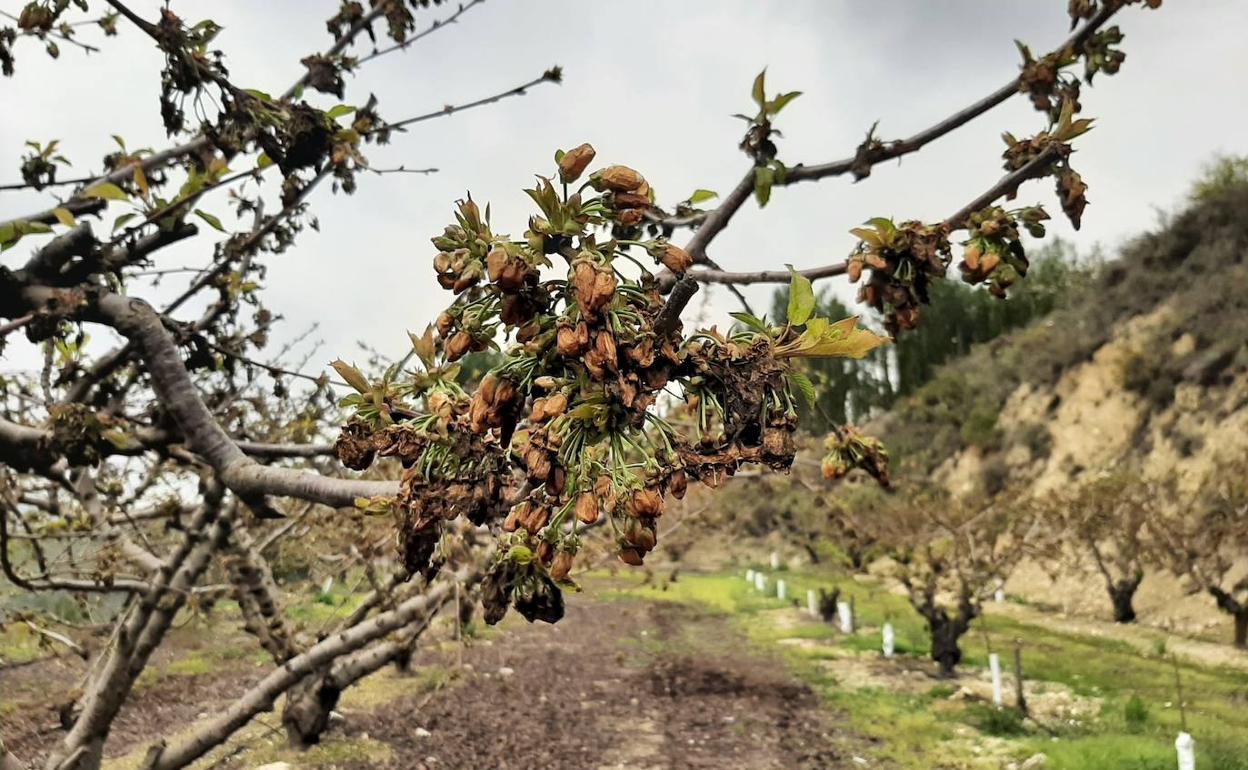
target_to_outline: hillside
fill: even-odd
[[[1150,479],[1174,478],[1181,487],[1193,488],[1219,460],[1248,450],[1248,204],[1248,185],[1240,182],[1212,192],[1151,232],[1138,237],[1074,291],[1068,304],[1028,326],[975,348],[969,355],[941,368],[931,380],[868,427],[890,447],[900,478],[931,478],[961,496],[996,493],[1008,484],[1022,483],[1037,497],[1066,488],[1108,468],[1131,468]],[[1150,575],[1139,593],[1143,621],[1190,632],[1203,631],[1225,620],[1205,601],[1175,602],[1180,587],[1166,576]],[[1025,598],[1072,611],[1103,611],[1101,591],[1086,591],[1091,575],[1070,575],[1054,583],[1036,568],[1023,568],[1008,588]]]

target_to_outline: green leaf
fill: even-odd
[[[804,374],[799,372],[791,371],[786,374],[794,388],[804,397],[808,407],[813,408],[817,399],[817,395],[815,387],[811,380]]]
[[[221,232],[226,232],[226,230],[219,219],[215,216],[200,209],[195,209],[194,213],[203,220],[215,229]]]
[[[135,218],[137,214],[133,212],[130,213],[122,214],[115,219],[112,230],[114,232],[129,221]]]
[[[267,154],[262,152],[257,158],[256,167],[260,169],[263,169],[273,164],[273,160]]]
[[[357,108],[350,105],[341,104],[333,107],[326,112],[327,119],[334,120],[340,117],[354,113]]]
[[[81,193],[79,197],[123,201],[129,199],[124,190],[114,184],[108,182],[104,182],[88,188]]]
[[[68,209],[61,207],[57,207],[52,210],[52,213],[61,224],[67,227],[73,227],[76,225],[76,221],[73,215]]]
[[[776,351],[779,358],[809,357],[863,358],[871,351],[889,341],[888,337],[883,337],[857,325],[858,317],[850,317],[832,324],[815,324],[813,320],[796,345],[786,345],[784,349]]]
[[[788,266],[791,276],[787,314],[787,320],[789,324],[796,326],[804,325],[814,312],[816,302],[812,284],[809,279],[795,271],[792,266]]]
[[[765,105],[765,95],[764,91],[765,85],[765,75],[766,71],[764,68],[756,77],[753,83],[752,92],[753,99],[761,110]]]
[[[770,329],[764,320],[745,312],[733,312],[729,315],[752,330],[766,334],[770,334]]]
[[[767,102],[765,106],[766,115],[773,116],[777,114],[790,102],[802,94],[799,90],[779,95],[774,99]]]
[[[244,92],[258,99],[269,102],[273,101],[272,96],[265,92],[257,89],[243,89]]]
[[[361,394],[366,394],[371,391],[371,387],[366,378],[354,367],[341,360],[336,360],[331,362],[331,366],[343,379],[348,384],[355,389]]]
[[[755,170],[755,196],[760,208],[766,206],[769,201],[772,187],[774,182],[774,170],[769,167],[760,167]]]
[[[719,197],[717,193],[711,190],[699,188],[692,193],[686,201],[691,205],[697,205]]]

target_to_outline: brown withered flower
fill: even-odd
[[[571,183],[579,179],[582,174],[595,157],[596,153],[593,147],[586,142],[565,153],[559,161],[559,172],[560,180],[564,183]]]
[[[587,259],[580,259],[574,264],[570,280],[574,289],[576,300],[582,314],[588,318],[595,318],[599,313],[611,301],[618,283],[610,264],[597,263]]]
[[[637,191],[645,182],[644,178],[636,171],[628,167],[620,165],[613,165],[597,172],[590,177],[590,184],[599,192],[607,190],[618,193],[627,193]]]
[[[598,520],[599,514],[599,503],[596,495],[589,492],[582,492],[577,498],[575,505],[575,515],[580,522],[588,525],[593,524]]]
[[[589,326],[582,320],[574,326],[559,326],[556,335],[556,348],[559,354],[568,357],[578,357],[587,349],[590,341]]]

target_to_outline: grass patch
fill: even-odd
[[[949,700],[956,686],[940,684],[923,693],[905,693],[873,686],[850,690],[839,683],[823,661],[863,655],[880,649],[880,627],[885,621],[894,624],[897,654],[926,658],[930,649],[925,625],[904,599],[876,585],[817,571],[794,569],[783,574],[789,594],[804,606],[807,589],[840,587],[843,599],[854,603],[857,629],[854,635],[844,635],[831,626],[785,610],[793,603],[758,594],[740,573],[686,574],[664,589],[596,576],[590,581],[595,598],[681,602],[729,617],[757,649],[781,658],[795,675],[821,694],[830,705],[845,714],[855,732],[878,739],[874,759],[902,768],[930,768],[943,762],[968,762],[993,740],[1006,761],[1044,751],[1050,770],[1174,767],[1173,740],[1179,729],[1172,663],[1163,657],[1144,654],[1122,640],[1060,632],[996,615],[981,621],[963,640],[963,671],[987,667],[987,644],[1009,662],[1015,640],[1023,640],[1023,666],[1028,683],[1066,685],[1075,695],[1101,699],[1101,714],[1073,723],[1044,725],[1053,735],[1041,731],[1011,710]],[[1198,770],[1248,770],[1248,673],[1180,662],[1189,729],[1198,741]],[[819,644],[779,644],[782,639],[817,640]],[[641,640],[639,650],[659,643]]]

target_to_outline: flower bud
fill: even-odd
[[[634,548],[622,548],[618,554],[618,558],[623,562],[631,566],[641,566],[644,562],[644,558],[642,554]]]
[[[592,186],[599,191],[607,190],[626,193],[635,191],[645,182],[644,178],[633,169],[620,165],[612,165],[592,175],[590,181]]]
[[[564,153],[559,162],[559,170],[560,180],[565,183],[571,183],[576,181],[595,157],[596,153],[593,147],[586,142]]]
[[[571,551],[561,550],[554,556],[549,572],[551,578],[557,581],[562,581],[566,579],[574,562],[574,555]]]
[[[672,473],[669,479],[669,491],[673,497],[679,500],[684,498],[687,488],[687,477],[686,473],[682,468]]]
[[[575,513],[578,520],[585,525],[593,524],[598,520],[599,514],[599,509],[598,498],[592,493],[586,492],[578,495],[575,507]]]
[[[674,273],[680,274],[685,272],[693,265],[693,258],[683,249],[667,242],[659,259],[663,265]]]
[[[471,348],[473,344],[473,340],[470,334],[465,331],[461,330],[456,332],[447,340],[444,348],[445,356],[448,361],[456,361],[468,352]]]
[[[454,327],[454,317],[444,311],[437,316],[436,327],[439,335],[445,338],[449,335]]]

